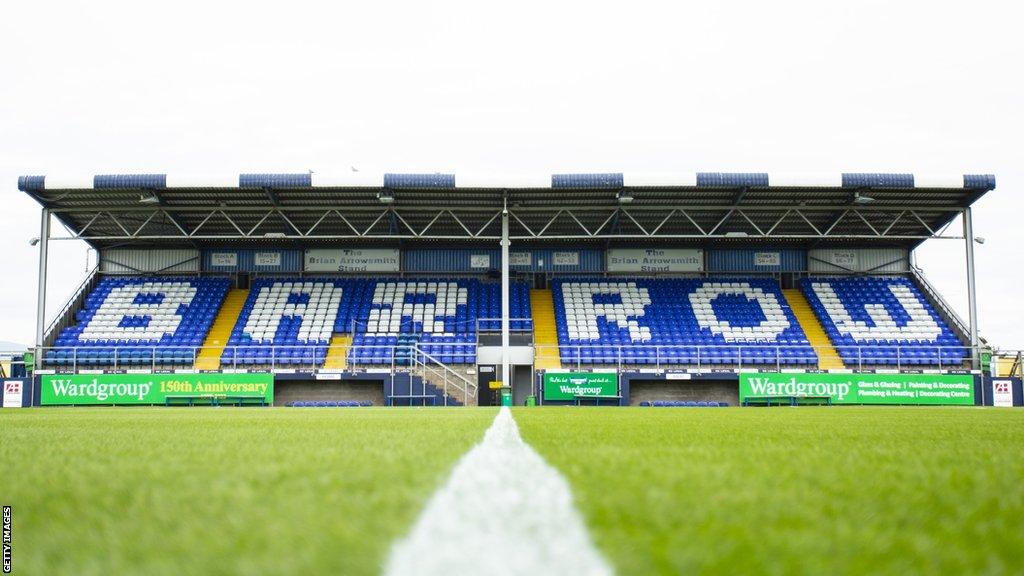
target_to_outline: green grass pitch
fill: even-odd
[[[181,408],[50,408],[0,411],[0,500],[14,507],[13,563],[16,574],[38,575],[327,574],[376,574],[393,540],[401,536],[458,458],[481,438],[496,410]]]
[[[1023,573],[1024,561],[1024,410],[967,408],[826,407],[755,409],[665,409],[515,410],[522,437],[566,475],[597,544],[622,574],[796,574]]]
[[[595,542],[620,574],[725,573],[1021,573],[1024,559],[1024,411],[964,408],[628,409],[514,408],[523,437],[567,477]],[[14,565],[16,574],[377,574],[392,542],[404,533],[460,455],[479,440],[495,414],[495,409],[162,409],[97,408],[0,410],[0,503],[14,505]]]

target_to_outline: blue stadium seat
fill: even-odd
[[[501,313],[500,285],[473,279],[448,280],[444,279],[418,280],[375,281],[367,302],[354,323],[353,347],[348,358],[351,364],[396,364],[404,367],[414,362],[409,352],[416,346],[432,358],[443,363],[475,363],[477,328],[494,330],[500,328],[500,322],[487,319],[499,318]],[[510,291],[510,315],[514,318],[529,318],[530,312],[528,284],[513,282]]]
[[[86,297],[82,309],[75,313],[76,324],[63,329],[54,342],[55,348],[46,353],[44,360],[60,367],[138,367],[180,365],[192,365],[196,349],[202,345],[229,288],[230,280],[223,278],[136,277],[106,277]]]
[[[475,279],[387,280],[361,279],[267,278],[255,280],[222,357],[222,364],[299,366],[314,367],[323,365],[333,333],[353,334],[353,341],[347,357],[349,365],[412,365],[411,352],[414,346],[442,363],[475,363],[477,323],[480,319],[500,317],[500,285]],[[526,283],[512,283],[510,313],[514,317],[530,317],[529,292]]]
[[[794,366],[815,365],[818,359],[775,280],[723,278],[693,279],[601,279],[559,280],[553,282],[556,326],[563,363],[650,365],[670,364]]]
[[[909,278],[897,277],[815,278],[802,279],[801,288],[820,322],[846,365],[953,366],[961,365],[969,355],[967,349]]]

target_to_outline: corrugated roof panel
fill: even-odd
[[[726,272],[739,273],[762,272],[792,272],[803,271],[807,269],[807,259],[806,252],[798,249],[776,248],[767,247],[754,249],[747,248],[739,249],[714,249],[707,251],[707,270],[711,272]]]
[[[622,173],[585,173],[581,174],[553,174],[551,177],[551,188],[602,189],[615,189],[624,187],[624,178]]]
[[[402,272],[483,272],[500,267],[501,252],[498,248],[476,248],[418,249],[405,249],[401,251]]]
[[[454,189],[456,180],[454,174],[406,174],[386,173],[384,176],[384,187],[396,189],[406,188],[427,189]]]
[[[150,188],[161,189],[166,187],[166,174],[119,174],[117,175],[96,175],[93,180],[93,188],[98,189],[131,189]]]
[[[585,272],[600,272],[604,270],[605,264],[604,251],[599,249],[537,248],[519,250],[514,248],[510,252],[511,258],[522,257],[524,253],[529,255],[530,264],[511,264],[511,268],[519,271],[580,273]]]
[[[199,249],[181,249],[105,249],[100,252],[100,264],[102,272],[123,272],[139,274],[145,273],[190,272],[199,272],[201,260]]]
[[[740,206],[787,209],[848,204],[851,186],[870,188],[875,208],[914,207],[922,222],[905,217],[890,228],[891,220],[877,221],[871,214],[866,216],[878,230],[890,230],[891,241],[912,246],[949,222],[958,208],[970,205],[996,184],[993,175],[931,176],[927,175],[851,173],[808,177],[772,174],[757,173],[700,173],[702,187],[696,187],[698,175],[592,173],[551,175],[514,180],[501,175],[456,177],[450,174],[391,174],[388,184],[419,189],[413,194],[397,193],[394,208],[416,232],[430,225],[429,234],[438,238],[460,236],[466,232],[446,214],[430,224],[436,213],[420,209],[442,207],[479,209],[479,214],[462,211],[458,215],[473,232],[486,226],[485,237],[496,235],[501,223],[492,218],[506,194],[509,208],[521,208],[511,223],[517,236],[534,236],[539,230],[569,236],[583,234],[577,219],[591,231],[624,236],[641,233],[632,221],[665,237],[694,235],[713,229],[725,213],[713,211],[736,201],[735,189],[750,186],[739,202]],[[95,213],[128,205],[138,208],[140,190],[156,188],[164,204],[152,209],[169,214],[187,230],[198,228],[207,215],[200,212],[216,205],[230,208],[231,219],[246,231],[259,224],[258,233],[294,233],[292,229],[276,215],[259,223],[268,208],[277,208],[262,187],[283,187],[276,195],[288,218],[301,230],[313,229],[324,238],[366,233],[371,235],[408,233],[401,224],[392,227],[371,210],[382,207],[373,193],[384,185],[383,173],[342,172],[339,177],[310,174],[257,174],[193,178],[161,175],[107,175],[80,177],[29,175],[19,178],[18,187],[56,213],[74,231],[88,226],[87,241],[96,246],[119,244],[125,228]],[[243,235],[220,215],[210,217],[193,239],[176,238],[175,224],[158,213],[140,236],[149,245],[210,244],[213,238],[236,241]],[[609,210],[620,208],[613,192],[628,185],[636,188],[634,218],[605,223]],[[791,215],[774,232],[793,235],[792,241],[818,232]],[[833,231],[839,235],[875,234],[858,218],[840,222]],[[682,205],[708,206],[686,213],[704,229],[700,231],[680,212],[667,218],[655,210]],[[716,230],[720,234],[736,231],[756,233],[743,219],[735,216]],[[747,214],[765,231],[778,219],[768,211]],[[805,214],[820,229],[828,228],[836,216],[810,211]],[[134,214],[117,217],[125,227],[142,226],[147,216]],[[334,215],[322,212],[340,205],[355,231]],[[576,209],[572,216],[554,214],[568,205]],[[454,194],[451,186],[463,188]]]
[[[914,174],[856,173],[842,173],[842,186],[845,188],[869,188],[873,187],[882,188],[914,188]]]
[[[344,174],[324,175],[306,173],[288,174],[255,174],[198,176],[153,174],[126,174],[71,177],[29,175],[19,178],[19,187],[22,191],[97,189],[109,190],[151,188],[285,188],[300,189],[314,187],[379,187],[437,189],[466,188],[506,188],[613,189],[622,187],[715,188],[763,187],[838,188],[954,189],[991,190],[995,188],[995,177],[990,174],[951,175],[860,173],[829,174],[751,173],[600,173],[537,175],[508,175],[468,174],[458,180],[454,174],[387,174],[353,172]]]
[[[767,173],[714,173],[697,173],[697,187],[765,187],[769,186],[769,178]]]
[[[847,272],[894,273],[906,272],[909,270],[908,251],[904,248],[822,248],[809,250],[808,255],[808,270],[812,272]]]
[[[963,186],[968,189],[987,190],[992,190],[996,188],[995,176],[991,174],[968,174],[963,176]]]
[[[248,173],[246,174],[240,174],[239,179],[238,186],[244,188],[248,187],[263,188],[300,188],[312,186],[311,173],[281,174],[256,174]]]
[[[29,176],[20,176],[18,180],[18,187],[20,191],[27,192],[37,192],[45,190],[45,181],[46,177],[41,175],[31,175]]]
[[[299,250],[268,248],[258,249],[229,248],[225,249],[208,249],[203,251],[203,271],[225,272],[301,272],[303,267],[303,253]]]

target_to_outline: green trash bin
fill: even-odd
[[[526,397],[525,406],[532,407],[536,406],[537,405],[536,398],[534,395],[530,395]]]
[[[501,398],[501,406],[512,407],[512,392],[510,387],[502,387],[500,392]]]

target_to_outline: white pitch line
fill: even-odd
[[[462,457],[446,482],[431,498],[409,535],[394,545],[384,571],[387,576],[423,575],[456,576],[479,574],[489,576],[510,575],[612,575],[610,566],[592,544],[583,521],[573,505],[571,491],[565,479],[522,439],[509,409],[502,407],[482,441]]]

